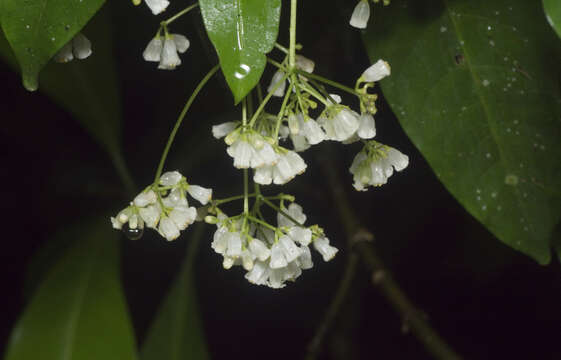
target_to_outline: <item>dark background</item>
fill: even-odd
[[[404,172],[395,174],[385,186],[362,193],[354,191],[348,168],[360,145],[343,146],[325,142],[303,154],[309,169],[281,191],[294,194],[307,213],[309,222],[321,224],[340,253],[333,262],[324,263],[316,257],[314,269],[304,273],[296,282],[279,291],[248,284],[240,269],[222,270],[221,257],[210,249],[211,225],[197,255],[197,282],[207,343],[213,358],[302,358],[343,273],[347,253],[345,236],[320,163],[327,161],[337,168],[349,197],[362,223],[377,236],[374,245],[404,290],[448,342],[467,359],[561,359],[559,344],[561,313],[561,270],[557,260],[545,268],[502,244],[473,219],[444,188],[402,130],[393,114],[381,97],[377,119],[378,140],[398,148],[410,156],[410,165]],[[4,222],[2,260],[2,313],[0,335],[2,347],[25,304],[33,282],[26,270],[33,257],[60,228],[83,217],[118,209],[129,201],[104,152],[67,112],[42,94],[25,92],[17,74],[0,62],[3,122],[0,132],[0,152],[2,156],[1,212]],[[106,5],[102,11],[110,11],[115,21],[115,52],[124,110],[124,153],[139,189],[150,182],[168,134],[183,103],[204,73],[217,61],[196,12],[175,23],[171,30],[189,36],[192,46],[182,57],[183,64],[174,72],[159,71],[141,59],[142,51],[158,25],[145,6],[134,8],[126,1]],[[430,359],[422,346],[412,335],[403,331],[403,322],[370,282],[370,275],[361,267],[343,309],[326,341],[321,357],[328,359]],[[242,192],[241,174],[232,167],[223,143],[211,137],[210,126],[239,116],[223,79],[217,76],[198,99],[178,135],[167,169],[178,168],[194,183],[212,187],[218,199]],[[301,1],[298,39],[304,46],[303,54],[316,61],[316,72],[351,86],[369,63],[361,42],[360,32],[347,25],[355,1],[328,3],[318,0]],[[156,310],[183,259],[188,234],[169,244],[149,231],[136,243],[123,238],[123,281],[138,340],[141,344]],[[284,13],[279,42],[286,44],[288,36]],[[262,79],[266,88],[272,72],[269,68]],[[166,14],[181,9],[177,1]],[[326,160],[326,154],[335,152],[336,156]],[[375,7],[373,17],[382,9]]]

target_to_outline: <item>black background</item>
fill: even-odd
[[[374,245],[404,290],[448,342],[467,359],[561,359],[559,344],[561,313],[561,270],[557,260],[545,268],[502,244],[473,219],[439,182],[422,156],[410,142],[381,97],[377,119],[378,140],[398,148],[410,156],[410,165],[404,172],[395,174],[385,186],[362,193],[354,191],[347,169],[360,146],[323,143],[304,153],[309,169],[281,191],[294,194],[307,213],[309,222],[321,224],[340,253],[333,262],[325,263],[315,257],[315,267],[280,291],[248,284],[240,269],[222,270],[220,257],[210,249],[211,225],[197,256],[197,286],[207,342],[213,358],[302,358],[343,273],[347,251],[345,236],[320,163],[325,160],[328,147],[338,155],[326,161],[337,167],[349,197],[361,220],[376,236]],[[4,226],[2,234],[2,312],[0,332],[3,347],[28,298],[30,278],[25,271],[33,256],[59,228],[85,217],[121,208],[128,200],[104,152],[67,112],[41,93],[28,93],[22,88],[19,76],[0,62],[2,113],[0,152],[2,156],[1,212]],[[191,38],[191,48],[182,57],[183,64],[173,72],[159,71],[140,56],[159,23],[144,5],[135,9],[128,1],[107,4],[102,11],[110,11],[115,22],[115,54],[124,109],[124,152],[139,190],[151,181],[163,146],[179,110],[199,79],[217,61],[200,23],[198,10],[175,24],[172,29]],[[412,334],[403,332],[403,322],[370,282],[370,275],[361,267],[342,311],[328,337],[320,357],[328,359],[427,359],[431,358]],[[241,173],[232,167],[223,143],[211,137],[210,126],[239,116],[223,79],[217,76],[202,93],[179,132],[168,167],[181,169],[192,183],[213,187],[215,197],[226,197],[241,192]],[[355,1],[326,3],[319,0],[301,1],[298,39],[304,46],[303,54],[316,61],[316,72],[351,86],[369,62],[362,45],[359,31],[347,25]],[[122,239],[123,282],[139,344],[183,258],[188,234],[169,244],[150,231],[138,242]],[[288,32],[285,7],[279,42],[287,44]],[[373,8],[372,28],[384,9]],[[267,69],[262,82],[266,87],[272,71]],[[166,13],[182,9],[177,0]]]

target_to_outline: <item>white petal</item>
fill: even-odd
[[[336,254],[339,250],[329,245],[329,240],[326,238],[318,238],[313,241],[314,248],[322,255],[324,261],[328,261],[332,259]]]
[[[333,118],[332,120],[335,133],[335,139],[339,141],[343,141],[349,138],[357,131],[359,126],[359,122],[357,114],[345,108],[339,111]]]
[[[142,208],[139,209],[139,213],[142,218],[146,224],[149,228],[156,228],[156,226],[159,220],[161,212],[160,207],[155,204]]]
[[[150,190],[146,192],[141,192],[140,194],[136,196],[133,202],[138,207],[144,207],[150,204],[151,204],[155,203],[157,199],[157,195],[156,194],[153,190]]]
[[[349,20],[350,25],[356,28],[363,29],[367,27],[367,23],[369,19],[370,15],[370,8],[369,4],[367,0],[360,0],[358,4],[355,7],[351,17],[350,22]]]
[[[274,150],[272,146],[269,143],[265,142],[262,148],[258,151],[258,155],[260,156],[263,161],[265,166],[270,166],[275,164],[278,160],[278,155]]]
[[[342,100],[341,96],[336,94],[329,94],[329,96],[330,96],[332,100],[334,100],[336,104],[340,104]],[[331,103],[332,103],[329,98],[327,100]]]
[[[310,244],[312,237],[312,233],[310,229],[296,226],[294,226],[289,229],[288,234],[295,242],[298,242],[302,245],[306,246]]]
[[[224,137],[233,131],[234,131],[237,126],[237,122],[228,122],[213,126],[212,129],[213,136],[218,139]]]
[[[277,85],[279,83],[280,83],[278,87],[276,89],[273,94],[273,96],[280,97],[282,97],[284,94],[286,86],[286,81],[284,80],[283,79],[285,75],[281,70],[278,70],[273,76],[270,84],[267,90],[269,93],[273,91]]]
[[[164,186],[173,186],[180,182],[181,178],[182,180],[182,174],[177,171],[169,171],[171,172],[166,172],[161,175],[160,180],[160,184]]]
[[[66,63],[73,60],[74,58],[72,51],[72,41],[70,41],[62,47],[57,53],[54,57],[54,61],[61,63]]]
[[[299,132],[299,124],[298,117],[294,114],[290,114],[288,117],[288,126],[291,134],[293,135],[297,135]]]
[[[290,165],[292,169],[294,174],[301,174],[306,170],[307,166],[303,159],[300,155],[293,151],[289,151],[285,156]]]
[[[370,139],[376,136],[375,122],[374,117],[370,114],[362,114],[359,118],[359,127],[357,133],[358,136],[363,139]]]
[[[263,285],[265,284],[270,273],[270,268],[265,262],[257,261],[250,272],[246,273],[245,278],[251,283],[258,285]]]
[[[388,151],[388,159],[394,167],[395,167],[396,171],[400,171],[407,167],[409,162],[409,160],[408,156],[403,154],[399,151],[397,149],[391,148]]]
[[[190,45],[190,43],[188,39],[183,35],[179,34],[171,34],[172,37],[174,42],[175,42],[176,48],[179,53],[183,53],[186,52]]]
[[[350,168],[350,173],[355,174],[357,171],[359,166],[367,159],[367,155],[363,152],[361,150],[355,157]]]
[[[176,224],[179,230],[183,230],[187,228],[191,224],[194,222],[197,215],[196,207],[175,207],[169,214],[169,216]]]
[[[72,39],[73,48],[73,52],[74,56],[78,59],[84,59],[88,57],[92,54],[91,43],[83,34],[79,33]]]
[[[121,230],[123,225],[117,218],[113,217],[110,218],[112,225],[112,226],[114,229]]]
[[[188,203],[184,192],[183,189],[179,188],[174,188],[169,194],[169,195],[162,199],[163,203],[165,207],[173,208],[178,206],[182,206],[187,207]]]
[[[226,255],[233,258],[236,258],[240,256],[242,252],[242,246],[240,234],[236,232],[228,232],[230,233],[226,234],[228,244],[228,248],[226,252]]]
[[[224,257],[223,262],[223,268],[227,270],[231,268],[234,264],[235,263],[235,259],[228,257]]]
[[[291,262],[293,261],[300,256],[301,253],[299,248],[289,236],[284,235],[279,238],[279,243],[281,244],[285,258],[286,258],[287,262]]]
[[[254,263],[252,255],[248,250],[244,250],[241,255],[242,263],[243,268],[248,271],[252,270]]]
[[[164,44],[160,63],[158,67],[160,69],[169,70],[173,70],[177,66],[181,64],[181,61],[177,53],[177,49],[174,41],[170,38],[166,38],[164,41]]]
[[[225,236],[228,232],[227,228],[223,227],[219,227],[214,234],[213,238],[213,242],[211,243],[211,247],[218,253],[224,255],[226,251],[228,244],[228,240],[227,236]]]
[[[252,253],[261,261],[265,261],[270,256],[271,252],[268,247],[267,247],[263,241],[253,238],[249,243],[249,248]]]
[[[169,1],[165,0],[145,0],[146,3],[154,15],[156,15],[162,12],[166,9],[169,4]]]
[[[272,269],[277,269],[285,267],[288,263],[284,255],[284,253],[283,249],[279,243],[275,243],[272,247],[271,249],[271,253],[270,266]]]
[[[291,135],[291,139],[294,147],[294,151],[298,152],[302,152],[306,150],[311,146],[305,136],[301,135]]]
[[[311,60],[301,55],[296,55],[295,58],[295,67],[306,72],[311,73],[313,72],[315,65],[314,61]]]
[[[268,185],[272,183],[273,175],[273,171],[272,167],[268,166],[267,166],[256,169],[255,171],[253,179],[256,183],[263,185]]]
[[[270,271],[269,278],[267,284],[269,287],[277,289],[285,287],[284,280],[284,269],[274,269]]]
[[[367,82],[375,82],[380,80],[391,74],[391,69],[389,64],[385,61],[380,59],[374,64],[367,68],[362,75],[362,78]]]
[[[304,224],[307,218],[303,211],[302,207],[296,203],[291,203],[287,209],[283,209],[286,214],[296,221],[301,225]],[[279,228],[284,226],[288,227],[292,227],[295,225],[292,220],[291,220],[279,212],[277,215],[277,221]]]
[[[187,191],[190,195],[191,196],[197,200],[203,205],[205,205],[211,200],[212,196],[212,189],[205,188],[197,185],[190,185],[187,189]]]
[[[158,35],[159,36],[154,37],[148,44],[143,53],[143,57],[145,61],[158,62],[160,61],[161,54],[163,49],[163,42],[162,38]]]
[[[169,241],[175,240],[180,234],[180,232],[176,224],[173,220],[168,217],[165,217],[161,219],[159,227],[159,233]]]
[[[301,248],[300,246],[301,254],[297,261],[302,269],[309,269],[313,267],[312,257],[311,256],[311,252],[308,246],[302,246]]]
[[[325,140],[326,136],[320,126],[315,120],[311,119],[306,120],[302,121],[301,126],[302,133],[306,138],[311,145],[315,145]]]

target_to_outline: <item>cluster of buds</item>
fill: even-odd
[[[160,178],[158,183],[150,186],[136,196],[129,206],[119,212],[116,217],[110,217],[113,228],[123,230],[130,239],[137,239],[141,237],[145,226],[157,230],[160,235],[170,242],[180,236],[180,231],[184,230],[197,219],[197,208],[188,205],[187,193],[203,205],[207,204],[212,199],[212,190],[187,183],[186,178],[176,171],[164,173]]]

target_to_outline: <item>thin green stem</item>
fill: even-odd
[[[206,84],[210,79],[219,69],[219,65],[215,65],[206,75],[197,86],[192,94],[189,98],[186,104],[180,114],[169,137],[165,147],[157,169],[155,177],[154,184],[158,184],[163,168],[166,159],[171,146],[173,142],[177,132],[181,124],[184,119],[187,112],[195,99],[199,93]]]
[[[164,21],[163,20],[163,24],[166,26],[170,24],[177,19],[182,16],[186,14],[190,11],[195,8],[200,4],[196,3],[190,6],[189,6],[181,11],[175,15]]]
[[[259,219],[249,215],[247,218],[252,221],[268,228],[274,231],[278,230],[277,229],[277,228]]]
[[[249,211],[248,185],[248,169],[243,169],[243,173],[244,193],[244,214],[248,215]],[[245,128],[247,124],[247,97],[243,99],[242,108],[242,119],[243,127]]]
[[[287,104],[291,94],[293,86],[293,82],[292,84],[291,82],[285,94],[282,105],[277,117],[277,121],[275,129],[275,133],[274,139],[277,144],[278,142],[278,136],[284,113]]]
[[[222,199],[217,199],[212,201],[212,204],[215,205],[219,205],[230,202],[238,200],[244,199],[245,195],[246,194],[242,195],[239,195],[226,198]],[[246,195],[249,197],[253,197],[257,196],[257,194],[253,193]]]
[[[332,105],[325,99],[325,98],[312,87],[304,83],[301,84],[303,85],[299,85],[299,89],[300,88],[304,91],[309,93],[310,94],[316,99],[321,102],[326,106]]]
[[[296,30],[297,8],[297,0],[291,0],[290,28],[290,34],[289,57],[289,66],[291,70],[295,68],[295,63],[296,41]]]
[[[279,69],[284,70],[284,65],[283,65],[280,63],[272,59],[268,58],[267,57],[267,62],[271,63],[273,65]]]
[[[276,211],[280,213],[285,217],[291,221],[296,225],[302,227],[303,227],[303,224],[301,224],[287,213],[268,200],[264,197],[259,197],[261,198],[263,202]]]
[[[275,92],[287,78],[289,74],[285,74],[281,80],[275,84],[275,85],[271,91],[269,92],[261,103],[251,119],[249,123],[249,127],[252,128],[259,115],[263,110],[264,108]]]
[[[300,70],[296,69],[295,71],[299,74],[307,78],[316,80],[349,93],[353,95],[358,95],[358,96],[362,95],[353,89],[344,85],[340,84],[336,82],[326,78],[319,75],[313,74]]]
[[[274,46],[278,49],[286,54],[290,53],[289,52],[289,48],[288,50],[287,48],[283,46],[278,43],[277,44],[276,42]]]

